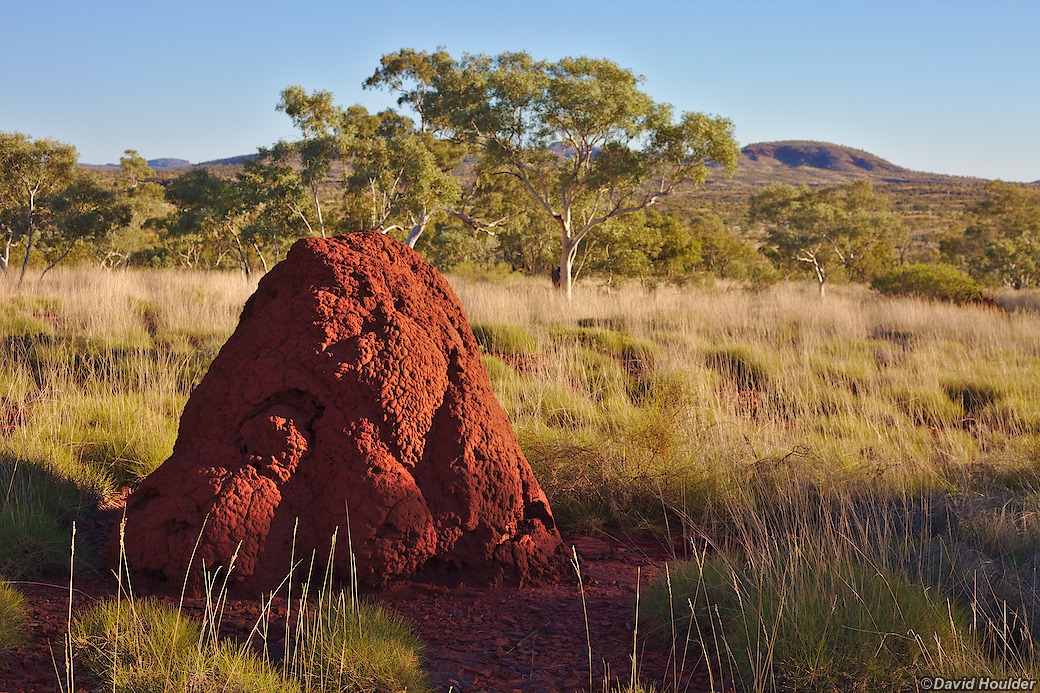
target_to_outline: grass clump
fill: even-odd
[[[234,691],[238,693],[328,693],[346,691],[368,693],[422,692],[430,690],[419,664],[420,643],[406,624],[379,607],[352,600],[342,593],[335,597],[323,590],[312,606],[301,600],[297,627],[292,633],[283,662],[272,662],[249,647],[217,638],[217,628],[199,623],[168,603],[152,599],[123,599],[100,602],[79,616],[73,626],[72,641],[78,657],[107,690],[131,692],[208,693],[212,691]],[[266,636],[267,631],[254,629],[254,635]],[[219,607],[212,610],[219,621]]]
[[[0,577],[0,659],[9,651],[25,643],[26,639],[26,604],[24,599],[18,591]]]
[[[1002,399],[1002,394],[993,384],[979,381],[959,380],[953,380],[945,384],[945,392],[952,402],[960,406],[967,416],[975,417],[986,408]]]
[[[534,354],[538,351],[539,345],[536,336],[521,326],[495,323],[473,323],[472,329],[479,346],[487,353],[499,356],[514,356]]]
[[[33,579],[67,570],[70,534],[73,520],[96,504],[96,500],[83,491],[73,482],[56,475],[37,464],[0,457],[0,525],[0,573],[14,579]]]
[[[651,370],[655,365],[659,352],[658,346],[652,341],[638,338],[628,333],[605,327],[586,326],[582,327],[556,326],[552,331],[552,335],[559,344],[577,344],[604,354],[618,360],[632,375]],[[582,322],[586,325],[598,324],[587,320]],[[613,325],[620,323],[608,322]]]
[[[893,389],[891,396],[899,408],[915,425],[939,429],[949,428],[957,425],[964,416],[964,410],[960,403],[945,395],[943,391],[933,387],[904,385]]]
[[[278,671],[245,649],[207,640],[200,625],[170,605],[154,600],[103,601],[81,615],[73,626],[72,639],[78,655],[108,690],[134,692],[186,692],[226,691],[266,693],[299,692],[300,686],[282,678]]]
[[[740,346],[710,350],[705,355],[706,364],[726,378],[739,390],[745,390],[764,391],[768,389],[771,379],[768,370],[759,358],[749,348]]]
[[[974,648],[963,613],[906,575],[862,557],[820,536],[811,541],[775,542],[752,554],[734,551],[698,556],[655,584],[646,596],[645,618],[648,626],[691,642],[677,642],[680,649],[698,645],[721,666],[720,676],[747,690],[842,691],[896,690],[931,671],[969,671],[982,657]]]
[[[367,692],[428,691],[429,686],[420,668],[419,652],[421,644],[408,625],[385,610],[360,601],[353,600],[345,593],[341,592],[333,598],[326,598],[306,617],[302,631],[297,633],[295,676],[306,691],[323,692],[354,691]]]

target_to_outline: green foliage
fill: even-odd
[[[965,303],[980,300],[983,296],[981,289],[971,277],[952,266],[943,264],[932,264],[912,263],[901,265],[889,271],[875,275],[871,280],[871,287],[883,294],[895,296],[910,296],[932,300]]]
[[[699,228],[686,228],[675,218],[662,215],[652,209],[606,222],[596,235],[587,240],[586,252],[579,255],[579,273],[606,277],[611,280],[630,278],[637,278],[648,284],[665,283],[684,285],[704,268],[703,243],[698,234]]]
[[[219,264],[221,258],[229,254],[236,259],[238,268],[248,277],[253,272],[248,249],[252,236],[267,228],[258,216],[264,208],[257,205],[257,187],[263,184],[254,168],[238,179],[224,178],[204,168],[193,168],[177,177],[166,189],[166,198],[176,208],[161,221],[166,229],[178,242],[178,254],[188,268],[210,263]]]
[[[6,246],[0,266],[6,276],[9,269],[9,250],[12,242],[19,240],[25,251],[18,282],[23,281],[32,252],[37,241],[41,218],[46,216],[49,201],[59,201],[63,199],[61,192],[73,181],[84,180],[84,175],[77,175],[77,153],[73,146],[48,139],[34,139],[21,133],[0,133],[0,213],[4,216],[2,227],[6,227]]]
[[[941,248],[947,260],[963,267],[977,279],[1019,289],[1040,285],[1040,192],[1023,186],[994,181],[987,185],[984,197],[970,208],[965,216],[966,228],[962,234],[948,236],[942,240]]]
[[[420,235],[415,247],[429,262],[443,272],[457,273],[460,269],[464,270],[468,268],[492,270],[498,265],[502,264],[498,237],[455,223],[441,223],[436,225],[435,233]],[[513,269],[507,265],[506,269]]]
[[[114,228],[127,225],[131,219],[131,207],[119,201],[115,193],[102,187],[92,174],[82,172],[72,178],[67,186],[44,200],[46,207],[41,214],[41,234],[37,243],[48,263],[44,274],[68,256],[74,249],[77,243],[100,244]]]
[[[399,228],[406,231],[405,242],[413,248],[434,218],[455,210],[461,201],[462,191],[459,182],[450,172],[462,161],[465,149],[449,141],[436,139],[432,133],[415,129],[412,122],[391,110],[372,116],[359,105],[347,110],[343,125],[352,136],[345,152],[351,167],[345,182],[349,205],[348,210],[353,227],[386,231]]]
[[[0,575],[0,661],[8,651],[23,644],[26,640],[26,623],[27,609],[24,597]]]
[[[515,178],[534,207],[558,223],[561,242],[559,258],[560,286],[570,296],[573,265],[579,246],[591,230],[614,218],[649,207],[683,180],[704,183],[711,163],[734,169],[739,153],[729,120],[687,112],[675,120],[668,104],[657,104],[639,88],[639,77],[607,59],[565,58],[554,63],[536,60],[524,52],[465,56],[456,60],[442,50],[432,54],[406,49],[382,57],[381,66],[365,84],[371,87],[384,87],[399,95],[398,103],[415,109],[423,128],[448,133],[480,149],[487,172],[499,172]],[[651,192],[646,184],[652,180],[660,180]],[[630,145],[642,144],[640,151]]]
[[[867,281],[894,260],[894,245],[905,232],[900,221],[892,212],[888,199],[875,193],[870,180],[819,190],[774,184],[750,197],[748,218],[751,223],[765,223],[767,233],[765,249],[779,266],[792,270],[806,270],[815,276],[822,294],[826,283],[839,269],[849,278],[858,281]]]

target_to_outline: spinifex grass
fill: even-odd
[[[0,661],[13,648],[23,644],[26,638],[26,603],[21,594],[0,575]]]
[[[907,521],[924,522],[933,530],[904,543],[903,560],[875,558],[872,538],[851,531],[835,545],[842,550],[828,574],[845,576],[867,603],[895,608],[897,591],[921,606],[920,587],[950,601],[946,615],[969,612],[986,656],[1027,657],[1040,610],[1033,548],[1040,545],[1040,527],[1032,520],[1040,504],[1040,315],[1025,309],[1004,315],[988,309],[884,298],[857,287],[837,287],[821,302],[811,287],[784,285],[756,293],[721,285],[714,288],[604,291],[580,284],[569,302],[544,282],[512,280],[494,283],[457,279],[453,282],[472,321],[480,325],[493,385],[560,520],[573,527],[648,526],[722,542],[739,552],[729,558],[746,584],[791,588],[765,565],[797,564],[799,554],[779,537],[807,537],[806,510],[819,507],[874,508],[890,536]],[[0,315],[0,451],[8,461],[104,494],[140,477],[168,454],[182,405],[231,329],[251,286],[232,274],[55,272],[23,293],[0,283],[5,309]],[[774,652],[816,628],[773,621]],[[929,504],[955,518],[938,529],[907,509]],[[878,564],[893,593],[885,597],[862,567],[864,555]],[[774,517],[752,542],[744,539],[748,517]],[[58,510],[58,530],[65,535],[71,516]],[[939,655],[919,647],[920,662]]]
[[[325,569],[315,592],[310,592],[316,556],[310,557],[310,569],[302,570],[303,560],[290,571],[279,588],[259,600],[260,614],[248,636],[239,643],[223,637],[222,628],[236,556],[231,558],[228,569],[201,570],[204,609],[198,620],[184,610],[184,594],[177,606],[159,600],[134,597],[124,557],[119,570],[120,590],[116,599],[97,603],[70,624],[69,641],[78,658],[106,690],[163,692],[206,691],[330,693],[344,691],[375,693],[423,693],[430,689],[419,666],[420,643],[408,625],[384,609],[361,600],[352,571],[347,590],[338,589],[332,570],[336,538],[334,534]],[[280,661],[272,658],[269,638],[282,624]],[[283,622],[273,614],[276,599],[287,605]],[[193,560],[187,571],[198,570]],[[72,656],[65,665],[71,672]]]

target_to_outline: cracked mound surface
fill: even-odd
[[[239,324],[186,404],[173,455],[130,495],[126,507],[125,552],[133,577],[179,586],[189,569],[233,566],[232,582],[242,589],[270,591],[282,584],[294,560],[306,570],[314,551],[319,573],[325,565],[335,535],[334,569],[340,579],[350,577],[347,522],[361,584],[375,588],[416,575],[472,583],[533,583],[554,580],[566,564],[565,551],[548,504],[491,389],[478,348],[458,300],[442,276],[408,247],[381,234],[365,232],[332,238],[301,240],[262,281],[244,308]]]

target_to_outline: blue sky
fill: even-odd
[[[454,54],[527,50],[537,58],[556,59],[568,55],[606,57],[644,76],[647,93],[680,109],[731,117],[740,143],[790,139],[828,141],[865,150],[915,170],[1018,181],[1040,180],[1040,3],[1035,0],[789,0],[520,1],[414,0],[285,0],[163,0],[0,0],[0,128],[76,144],[84,163],[113,163],[129,147],[149,158],[176,157],[196,162],[252,152],[294,133],[286,115],[274,111],[281,89],[290,84],[332,91],[343,106],[359,102],[375,110],[390,104],[388,96],[360,88],[383,54],[405,47],[428,50],[443,46]]]

